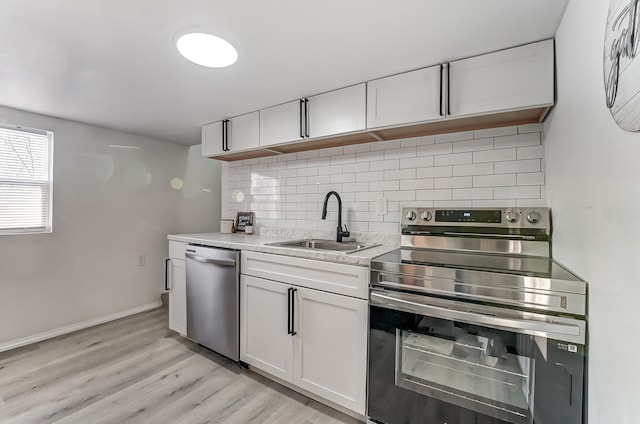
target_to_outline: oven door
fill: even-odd
[[[520,424],[581,424],[583,415],[583,386],[585,363],[585,341],[586,323],[581,320],[558,317],[372,288],[370,298],[370,314],[368,415],[375,421],[390,424],[410,423],[487,424],[509,423]]]

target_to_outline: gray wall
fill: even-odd
[[[589,364],[589,423],[594,424],[618,423],[623,424],[640,422],[637,355],[640,350],[640,340],[637,336],[639,285],[638,280],[638,263],[640,248],[640,223],[637,212],[640,208],[640,169],[637,162],[640,157],[640,134],[625,132],[617,127],[605,105],[605,93],[603,85],[603,40],[609,1],[595,0],[570,0],[557,36],[558,103],[547,124],[545,151],[548,203],[553,210],[554,224],[554,256],[589,282],[589,327],[590,335]]]
[[[199,146],[189,147],[7,108],[0,107],[0,122],[49,130],[55,133],[53,173],[53,234],[0,236],[0,348],[9,342],[157,302],[164,286],[164,259],[167,255],[166,233],[218,231],[220,209],[220,163],[199,157]],[[171,188],[171,180],[177,178],[184,182],[180,189]],[[140,149],[116,149],[108,145],[132,145]],[[137,266],[139,254],[146,254],[146,266]]]

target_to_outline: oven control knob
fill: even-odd
[[[430,221],[432,217],[432,216],[431,212],[427,211],[423,211],[421,215],[421,218],[426,221]]]
[[[417,215],[416,214],[414,211],[408,211],[406,214],[406,219],[410,221],[411,221],[415,220]]]
[[[518,222],[519,218],[519,216],[518,212],[511,210],[506,212],[505,217],[508,223],[514,223]]]
[[[541,216],[539,212],[535,211],[532,211],[527,214],[527,221],[530,223],[535,224],[541,221]]]

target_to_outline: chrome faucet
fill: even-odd
[[[322,213],[322,220],[326,219],[327,213],[327,204],[329,199],[331,195],[335,195],[338,202],[338,222],[336,240],[338,242],[342,242],[342,237],[349,237],[350,233],[345,225],[344,232],[342,229],[342,204],[341,199],[338,193],[334,191],[330,191],[325,195]]]

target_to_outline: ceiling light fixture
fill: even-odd
[[[210,34],[202,33],[188,33],[178,38],[176,45],[179,52],[188,60],[201,66],[217,68],[226,67],[231,65],[236,62],[238,55],[236,49],[227,41],[219,37]]]

